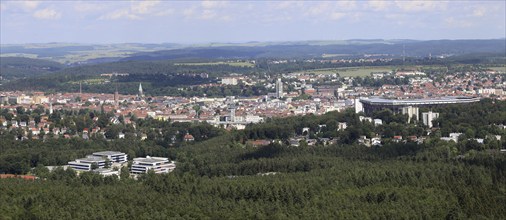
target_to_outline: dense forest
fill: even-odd
[[[34,77],[59,71],[65,68],[64,65],[56,62],[39,59],[34,59],[18,57],[0,57],[0,76],[8,80],[23,78],[28,77]]]
[[[356,114],[351,111],[329,113],[322,116],[311,115],[269,120],[263,123],[250,125],[244,130],[223,131],[204,124],[175,123],[152,120],[137,119],[137,127],[161,129],[162,133],[154,132],[143,142],[133,136],[118,140],[93,139],[86,141],[79,139],[60,139],[15,141],[12,132],[0,131],[0,167],[4,172],[33,173],[41,178],[34,181],[18,179],[0,179],[0,212],[4,219],[104,219],[108,218],[163,219],[171,218],[184,219],[372,219],[422,218],[431,219],[506,219],[506,155],[497,149],[506,147],[506,131],[496,126],[505,123],[506,101],[483,100],[479,103],[464,105],[452,105],[431,109],[441,114],[435,122],[439,128],[426,136],[427,129],[419,122],[408,123],[405,116],[392,114],[389,110],[375,112],[371,117],[383,119],[385,125],[375,126],[368,122],[361,122]],[[135,181],[123,175],[120,179],[113,177],[104,177],[91,173],[76,175],[75,171],[59,169],[50,172],[42,165],[59,165],[98,150],[116,150],[126,152],[129,158],[148,155],[168,157],[177,161],[176,171],[166,175],[147,174]],[[284,142],[290,137],[305,135],[309,138],[330,137],[337,139],[336,144],[293,147]],[[168,144],[166,138],[185,130],[202,133],[196,143]],[[372,136],[378,134],[383,138],[383,146],[367,147],[356,143],[360,136]],[[428,137],[423,143],[409,142],[396,142],[389,140],[392,135],[414,135]],[[438,140],[448,132],[462,132],[466,135],[457,143]],[[261,147],[254,147],[247,142],[254,139],[271,139],[274,143]],[[502,141],[488,140],[478,145],[471,139],[502,134]],[[346,122],[349,128],[339,131],[335,130],[337,122]],[[308,135],[301,131],[306,127],[310,128]]]

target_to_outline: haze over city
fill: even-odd
[[[192,1],[188,2],[150,1],[9,1],[1,0],[0,5],[0,44],[7,44],[61,42],[86,43],[123,43],[127,42],[150,43],[186,43],[219,42],[326,40],[363,39],[415,39],[420,40],[443,39],[490,39],[505,38],[505,1],[239,1]]]

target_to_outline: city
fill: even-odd
[[[301,1],[228,1],[224,0],[182,1],[137,0],[127,1],[24,1],[0,0],[0,219],[506,219],[506,3],[502,1],[389,1],[385,0]]]

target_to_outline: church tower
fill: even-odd
[[[139,97],[144,97],[142,86],[141,82],[139,85],[139,95],[138,93]]]

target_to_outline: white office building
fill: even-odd
[[[103,157],[108,159],[112,162],[118,163],[122,163],[127,162],[127,154],[121,152],[113,151],[103,151],[101,152],[96,152],[91,155],[101,157]]]
[[[432,121],[438,118],[439,117],[439,113],[434,112],[430,111],[428,112],[426,112],[422,113],[422,116],[423,124],[431,128],[433,127],[433,125]]]
[[[91,171],[92,169],[92,165],[95,164],[99,167],[96,168],[102,168],[105,166],[106,162],[106,158],[98,156],[89,155],[84,158],[78,159],[77,160],[68,162],[69,167],[77,171]]]
[[[116,175],[119,179],[119,170],[115,170],[106,168],[100,168],[93,171],[94,172],[101,175],[105,177],[107,176],[111,176]]]
[[[133,161],[130,172],[133,174],[142,174],[146,173],[150,170],[152,170],[156,173],[158,174],[163,173],[168,173],[174,170],[176,166],[174,162],[169,160],[168,158],[158,157],[152,157],[148,156],[145,158],[134,158]]]

